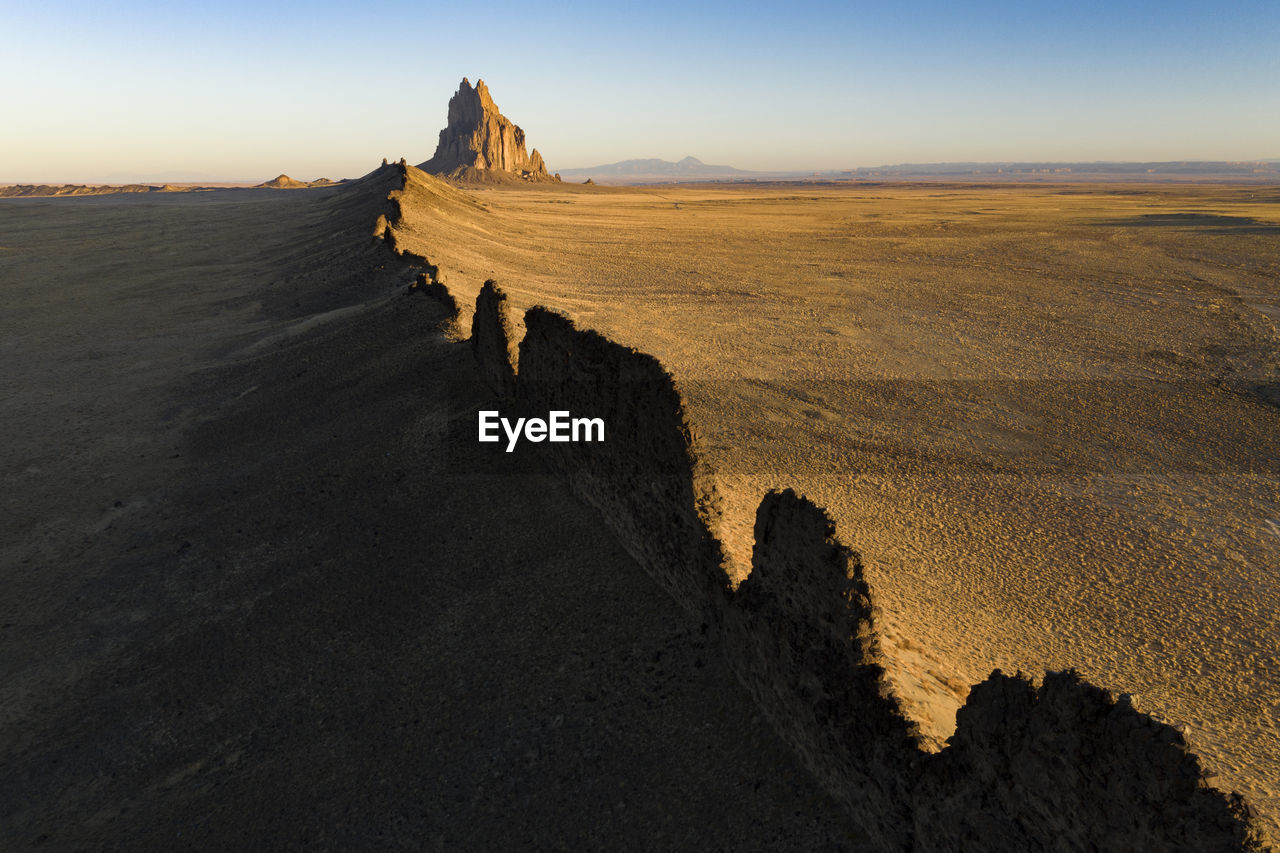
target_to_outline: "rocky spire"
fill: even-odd
[[[439,142],[434,156],[420,166],[427,172],[463,177],[472,169],[506,173],[528,180],[554,180],[548,173],[541,156],[536,149],[526,154],[524,131],[501,114],[482,79],[473,88],[464,77],[459,88],[449,102],[447,127],[440,132]]]

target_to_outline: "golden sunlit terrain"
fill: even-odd
[[[0,850],[705,851],[863,853],[1261,853],[1280,850],[1280,21],[1278,3],[953,3],[551,4],[137,3],[27,3],[5,14],[0,150]]]
[[[1272,822],[1280,810],[1280,661],[1274,640],[1280,630],[1280,360],[1280,191],[1267,187],[1102,185],[804,184],[757,186],[486,188],[467,190],[484,211],[444,207],[426,183],[409,180],[397,243],[438,265],[465,311],[486,278],[497,278],[517,309],[546,303],[618,341],[657,355],[682,387],[727,501],[723,537],[740,574],[748,570],[752,513],[765,489],[792,486],[830,510],[842,538],[862,553],[882,612],[894,683],[936,746],[947,737],[968,687],[996,668],[1030,671],[1075,667],[1096,683],[1134,695],[1137,707],[1183,728],[1222,788],[1244,792]]]
[[[642,572],[595,514],[545,471],[508,471],[503,453],[475,442],[475,409],[490,400],[469,351],[442,336],[443,308],[412,293],[377,233],[434,264],[462,309],[462,334],[483,281],[497,279],[516,312],[543,303],[618,342],[657,356],[676,379],[725,503],[718,530],[738,581],[749,571],[753,515],[765,490],[792,487],[825,508],[865,564],[892,683],[933,750],[947,739],[969,688],[992,671],[1073,669],[1182,730],[1221,788],[1243,792],[1273,835],[1280,815],[1280,440],[1280,189],[1244,186],[875,183],[610,187],[547,183],[451,187],[414,169],[386,167],[342,186],[5,200],[0,211],[6,359],[3,636],[8,646],[0,704],[7,843],[95,844],[124,837],[163,850],[179,826],[197,843],[404,844],[493,849],[517,836],[535,847],[636,837],[775,849],[863,849],[869,842],[776,737],[699,629]]]

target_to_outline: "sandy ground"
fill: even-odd
[[[0,848],[9,849],[594,849],[859,849],[859,836],[762,722],[702,636],[556,480],[479,450],[469,415],[483,398],[469,350],[436,334],[441,311],[388,276],[366,274],[370,210],[328,189],[283,193],[268,190],[0,202],[0,425]]]
[[[621,341],[658,355],[683,385],[728,501],[723,536],[744,572],[752,513],[766,487],[794,486],[831,510],[843,538],[864,555],[887,630],[895,684],[936,744],[946,738],[967,688],[995,667],[1033,672],[1075,666],[1099,684],[1136,695],[1137,706],[1184,728],[1221,786],[1246,792],[1276,832],[1280,806],[1280,579],[1280,423],[1276,325],[1280,318],[1280,189],[1259,187],[890,185],[845,186],[475,189],[484,213],[444,210],[430,197],[408,194],[403,242],[442,266],[456,295],[470,302],[486,277],[498,278],[518,308],[544,302]]]

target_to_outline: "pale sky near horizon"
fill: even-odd
[[[432,156],[450,97],[462,77],[484,78],[502,112],[522,127],[553,171],[636,158],[699,159],[746,169],[809,170],[942,161],[1245,160],[1280,157],[1280,2],[1276,0],[1058,3],[913,0],[895,3],[651,3],[637,11],[570,3],[466,4],[299,2],[116,3],[0,1],[0,182],[262,180],[283,172],[300,179],[357,177],[387,157],[419,162]]]

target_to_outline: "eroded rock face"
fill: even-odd
[[[427,172],[463,177],[472,170],[509,174],[514,177],[534,181],[552,181],[541,156],[536,149],[526,154],[525,132],[501,114],[482,79],[473,87],[464,77],[457,92],[449,101],[447,127],[441,131],[435,155],[419,167]]]
[[[973,689],[957,715],[956,732],[942,751],[927,753],[884,674],[872,595],[859,555],[841,542],[826,511],[790,490],[767,493],[757,513],[751,573],[735,590],[728,588],[722,547],[712,532],[720,520],[719,497],[677,384],[656,358],[610,340],[545,307],[534,306],[526,314],[509,404],[532,414],[560,410],[604,419],[608,440],[598,444],[540,446],[577,495],[590,503],[639,564],[718,641],[729,664],[775,730],[863,829],[867,847],[888,853],[912,851],[1270,851],[1253,810],[1240,795],[1216,790],[1181,733],[1070,671],[1046,673],[1041,683],[997,671]],[[501,292],[489,281],[477,300],[472,346],[485,373],[508,383],[512,329]]]
[[[719,517],[720,507],[712,473],[697,451],[700,442],[689,423],[681,394],[657,358],[621,345],[593,331],[578,328],[567,316],[537,305],[525,313],[525,335],[518,346],[517,398],[533,412],[568,411],[575,415],[602,418],[606,425],[606,441],[596,444],[545,444],[550,462],[566,476],[574,493],[597,509],[628,552],[687,612],[700,615],[718,597],[724,586],[723,553],[710,533],[710,524]]]
[[[767,493],[757,512],[751,573],[730,597],[722,628],[728,662],[773,727],[868,832],[875,848],[893,852],[911,849],[910,789],[921,755],[916,727],[907,720],[885,677],[874,622],[875,612],[860,556],[835,539],[835,527],[823,509],[789,490]]]
[[[486,281],[478,295],[472,321],[471,342],[472,350],[486,378],[495,389],[507,397],[515,393],[515,375],[511,353],[515,336],[506,307],[507,297],[493,279]]]

